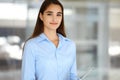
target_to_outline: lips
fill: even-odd
[[[49,24],[55,25],[59,24],[57,23],[51,23]]]

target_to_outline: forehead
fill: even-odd
[[[56,12],[62,12],[61,6],[59,5],[54,4],[50,4],[45,11],[45,12],[49,11]]]

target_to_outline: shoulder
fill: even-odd
[[[34,38],[32,38],[26,41],[24,46],[27,47],[34,48],[37,43],[38,45],[38,38],[36,37]]]
[[[71,46],[75,46],[74,47],[76,46],[75,42],[71,39],[63,36],[59,34],[59,35],[66,45],[67,44]]]
[[[29,44],[33,44],[31,45],[35,44],[38,44],[39,42],[44,40],[45,39],[43,34],[41,34],[36,37],[30,39],[26,41],[26,45]]]
[[[67,42],[72,45],[75,46],[75,42],[71,39],[70,38],[66,38],[66,42]]]
[[[71,45],[72,49],[76,49],[76,45],[74,41],[73,40],[68,38],[68,42],[70,47]]]

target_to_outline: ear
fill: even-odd
[[[39,17],[42,21],[43,19],[43,15],[44,14],[40,13]]]

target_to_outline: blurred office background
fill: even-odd
[[[84,80],[120,80],[120,0],[59,0],[63,3],[65,10],[65,22],[66,30],[68,37],[75,41],[77,48],[77,60],[78,76],[80,77],[85,73],[90,71],[90,73],[86,76]],[[32,32],[35,25],[36,20],[38,13],[39,8],[43,0],[0,0],[0,80],[20,80],[21,72],[21,61],[22,51],[23,45],[25,41],[30,35]]]

